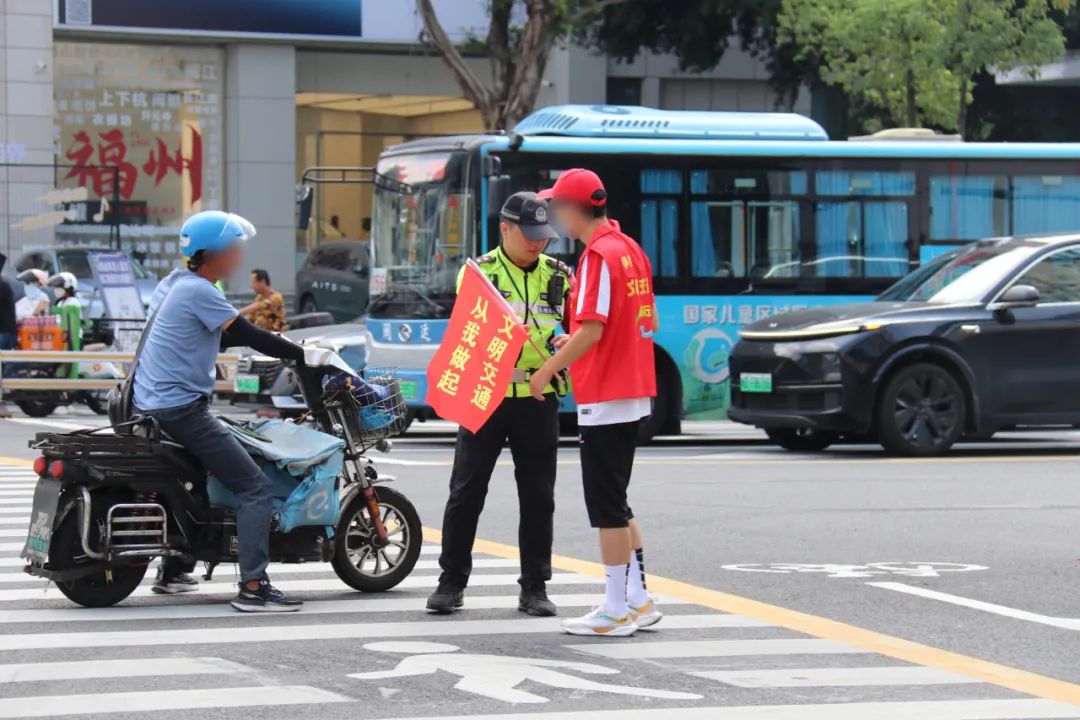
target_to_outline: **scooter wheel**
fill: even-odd
[[[73,580],[56,582],[57,587],[69,600],[86,607],[110,607],[126,599],[141,583],[147,571],[147,565],[144,561],[141,565],[126,565],[113,568],[108,575],[102,570]],[[85,560],[81,546],[77,522],[79,513],[77,511],[68,514],[62,521],[51,542],[50,555],[50,566],[59,569],[77,568],[80,562],[74,558],[82,556]]]
[[[386,487],[375,488],[381,517],[388,534],[388,543],[380,547],[374,541],[374,532],[366,499],[359,494],[353,496],[343,509],[336,528],[334,557],[331,563],[337,575],[349,586],[362,592],[383,592],[396,586],[411,573],[419,557],[423,540],[421,523],[417,511],[404,495]]]

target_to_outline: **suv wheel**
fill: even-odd
[[[877,410],[878,439],[889,454],[909,456],[929,456],[943,454],[958,440],[963,432],[966,404],[963,388],[950,372],[938,365],[930,363],[916,363],[901,369],[892,376],[883,390]]]
[[[765,428],[765,432],[770,440],[784,449],[797,452],[815,452],[824,450],[838,439],[838,434],[809,428]]]

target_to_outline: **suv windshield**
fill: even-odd
[[[379,175],[408,185],[411,192],[404,194],[392,183],[375,181],[372,234],[373,264],[369,314],[375,317],[412,317],[435,318],[448,317],[455,296],[457,273],[471,252],[473,216],[472,196],[467,190],[467,154],[463,152],[431,152],[381,158],[377,168]]]
[[[108,252],[106,251],[77,251],[57,252],[57,260],[60,271],[73,273],[78,279],[89,279],[93,277],[89,256],[93,252]],[[131,258],[131,265],[135,279],[145,279],[150,276],[135,258]]]
[[[1039,250],[1039,246],[1006,241],[977,242],[963,249],[940,256],[903,278],[878,297],[878,301],[919,301],[940,304],[973,303],[982,302],[987,294],[1000,280],[1005,272]]]

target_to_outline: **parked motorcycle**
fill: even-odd
[[[28,574],[49,579],[73,602],[90,607],[112,606],[126,598],[139,586],[153,558],[173,557],[204,562],[208,581],[218,563],[236,563],[238,545],[234,499],[215,478],[207,476],[193,456],[163,433],[153,420],[136,418],[110,435],[94,430],[65,433],[40,432],[30,446],[42,452],[33,465],[38,479],[24,556]],[[403,495],[383,485],[394,478],[381,475],[365,453],[372,447],[389,450],[389,437],[400,433],[406,415],[398,381],[391,375],[366,374],[365,387],[378,390],[378,399],[369,403],[340,379],[352,370],[335,353],[309,347],[305,365],[320,367],[319,373],[303,372],[302,389],[310,413],[299,421],[263,420],[234,424],[233,431],[272,478],[278,507],[269,545],[273,563],[328,562],[346,585],[363,592],[385,591],[399,584],[413,569],[420,553],[423,533],[416,509]]]
[[[37,418],[48,417],[61,405],[83,403],[96,414],[104,415],[107,411],[106,402],[107,390],[18,389],[6,392],[7,399],[11,400],[28,416]],[[26,379],[51,379],[59,377],[67,377],[69,365],[62,363],[13,363],[5,375],[13,378]],[[83,335],[84,346],[83,351],[90,352],[107,350],[113,343],[115,336],[111,320],[97,318],[92,321],[90,327]],[[80,379],[119,380],[123,378],[123,371],[116,363],[105,361],[84,362],[78,363]],[[22,348],[19,349],[64,349],[62,346],[58,348],[48,347]]]

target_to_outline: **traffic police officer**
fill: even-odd
[[[511,383],[501,403],[483,427],[475,434],[461,427],[458,432],[449,495],[444,515],[439,588],[428,598],[427,609],[446,614],[463,607],[464,593],[472,567],[471,553],[491,474],[507,439],[513,457],[519,502],[519,540],[521,568],[519,610],[537,616],[553,616],[557,610],[546,594],[545,584],[551,576],[555,474],[559,433],[558,394],[564,391],[562,378],[555,378],[544,389],[544,401],[538,404],[531,394],[528,380],[550,355],[554,336],[559,333],[570,282],[570,270],[565,264],[542,253],[548,241],[559,236],[548,223],[548,204],[530,192],[519,192],[507,199],[500,212],[501,245],[475,260],[531,333],[517,361]]]

